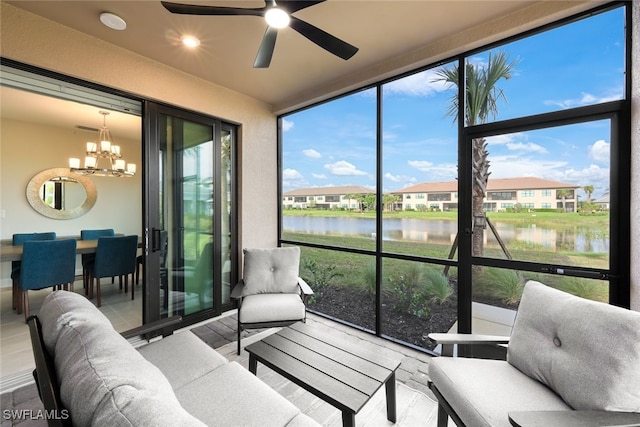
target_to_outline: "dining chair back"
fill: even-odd
[[[19,297],[18,280],[20,273],[21,261],[12,261],[11,268],[12,290],[12,308],[20,314],[22,307]],[[56,232],[42,232],[40,233],[17,233],[12,235],[12,245],[23,245],[25,241],[44,240],[56,240]]]
[[[129,275],[133,278],[136,268],[136,264],[138,241],[138,236],[134,235],[128,235],[126,236],[100,237],[99,236],[95,256],[95,260],[90,264],[89,297],[93,299],[93,285],[92,281],[95,281],[97,294],[97,306],[101,307],[101,298],[100,279],[106,277],[111,277],[118,276],[121,284],[124,276],[125,292],[128,292],[128,287]],[[132,299],[134,299],[134,285],[132,279]]]
[[[115,229],[85,229],[80,232],[81,240],[96,240],[100,237],[106,237],[115,236]],[[85,295],[88,291],[88,283],[89,271],[87,267],[92,264],[95,257],[95,253],[91,253],[87,254],[82,254],[81,259],[83,271],[83,285],[85,289]]]
[[[76,251],[77,242],[75,238],[58,240],[26,241],[23,245],[22,263],[18,280],[21,302],[26,320],[29,316],[29,300],[28,291],[42,289],[52,286],[61,286],[68,290],[72,288],[75,277]]]

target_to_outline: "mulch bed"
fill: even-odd
[[[431,350],[435,347],[434,343],[427,338],[428,334],[434,332],[447,332],[457,319],[457,291],[443,304],[433,303],[429,305],[429,313],[423,318],[397,309],[399,303],[391,296],[384,297],[382,303],[382,334],[416,346]],[[362,327],[371,331],[375,331],[375,301],[373,297],[343,286],[329,286],[322,290],[321,294],[316,296],[315,300],[308,305],[309,310]]]

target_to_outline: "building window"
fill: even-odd
[[[541,196],[546,197],[551,197],[552,195],[552,191],[550,190],[541,190]]]
[[[524,190],[520,192],[521,197],[535,197],[535,191],[533,190]]]

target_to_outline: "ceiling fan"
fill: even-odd
[[[290,27],[314,43],[333,54],[345,60],[349,59],[357,52],[358,48],[292,15],[294,13],[302,9],[324,2],[325,0],[304,1],[300,0],[278,0],[277,5],[275,0],[266,0],[264,8],[241,8],[183,4],[161,1],[162,5],[172,13],[198,15],[237,16],[259,16],[264,18],[268,26],[261,43],[253,67],[257,68],[268,68],[271,61],[279,28]]]

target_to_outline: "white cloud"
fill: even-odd
[[[394,175],[390,173],[386,173],[385,175],[384,173],[384,178],[392,182],[397,183],[414,183],[418,181],[415,177],[411,177],[404,175]]]
[[[613,90],[608,94],[598,96],[584,92],[581,93],[580,97],[572,99],[556,100],[548,100],[544,101],[544,105],[553,105],[565,109],[572,108],[580,106],[597,104],[622,99],[622,91],[621,90]]]
[[[294,122],[283,118],[282,121],[282,130],[283,132],[287,132],[289,130],[294,127]]]
[[[590,158],[594,160],[605,164],[609,164],[610,156],[610,144],[602,140],[597,140],[593,145],[589,146],[589,150],[588,153]]]
[[[410,160],[411,161],[408,161],[409,166],[410,166],[419,170],[423,172],[425,172],[429,171],[432,166],[433,168],[433,163],[428,161],[418,160]]]
[[[319,152],[313,149],[305,149],[304,151],[303,149],[303,153],[306,157],[313,158],[321,158],[322,156]]]
[[[312,177],[316,178],[317,179],[327,179],[327,176],[323,174],[320,174],[312,173]]]
[[[332,175],[351,176],[356,176],[367,175],[367,173],[363,171],[359,170],[352,164],[346,161],[342,160],[334,163],[324,165],[324,168],[328,170]]]
[[[428,96],[438,92],[442,92],[451,89],[449,85],[441,81],[434,81],[440,78],[435,72],[435,70],[431,69],[402,78],[388,83],[384,85],[384,94],[389,95],[398,94],[412,96]]]
[[[304,187],[307,183],[302,174],[297,171],[298,170],[288,168],[283,170],[282,175],[283,186],[285,189],[294,188]]]
[[[507,143],[506,146],[509,150],[514,151],[527,152],[531,152],[539,154],[545,154],[549,152],[543,147],[537,144],[529,142],[525,143],[521,142],[515,143]]]

